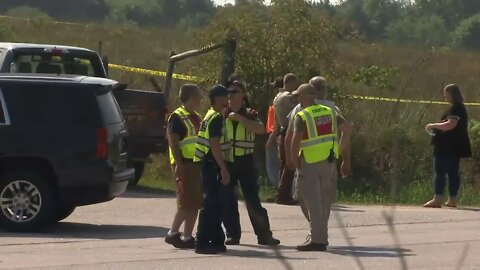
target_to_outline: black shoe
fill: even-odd
[[[185,249],[194,249],[195,247],[195,238],[191,237],[190,238],[190,239],[186,241],[182,240],[177,246],[175,246],[176,248]]]
[[[223,244],[220,244],[215,246],[219,254],[220,253],[225,253],[227,251],[227,247]]]
[[[274,237],[270,235],[268,236],[258,237],[258,243],[259,245],[272,246],[276,246],[280,244],[280,240],[273,238]]]
[[[292,199],[285,200],[281,200],[277,199],[275,202],[276,204],[285,205],[298,205],[299,203],[299,201],[295,199],[291,198]]]
[[[309,236],[308,235],[306,242],[296,247],[298,251],[322,251],[322,252],[327,250],[327,245],[324,244],[314,243],[311,241],[311,237]]]
[[[180,233],[176,233],[176,234],[170,236],[168,235],[164,238],[165,242],[176,247],[182,242]]]
[[[216,246],[209,244],[207,245],[197,245],[195,248],[195,253],[200,254],[218,254],[219,252],[218,248]]]
[[[230,238],[230,237],[225,241],[225,245],[238,245],[240,244],[240,240],[237,238]]]

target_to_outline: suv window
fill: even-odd
[[[98,110],[93,91],[85,87],[81,88],[75,85],[51,84],[35,84],[29,83],[21,84],[5,83],[2,88],[6,101],[8,101],[12,124],[18,125],[32,125],[67,126],[98,126]]]
[[[12,51],[14,52],[13,59],[10,69],[10,73],[30,73],[53,74],[72,74],[99,77],[104,77],[104,72],[97,54],[92,53],[64,50],[47,51],[42,49],[18,50],[19,49]]]
[[[103,118],[105,124],[111,124],[123,122],[123,118],[118,105],[111,91],[107,91],[97,95],[98,104],[102,114]]]

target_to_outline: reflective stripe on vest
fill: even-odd
[[[211,108],[210,108],[202,122],[196,143],[193,161],[196,162],[200,162],[205,155],[209,153],[210,149],[210,135],[208,131],[212,120],[213,119],[220,114]],[[230,155],[229,153],[231,149],[231,144],[226,135],[225,137],[225,123],[222,129],[222,135],[220,139],[220,145],[224,155],[224,156],[227,161]]]
[[[186,128],[186,135],[183,140],[179,142],[179,146],[181,151],[182,157],[186,159],[193,159],[195,154],[195,147],[197,139],[197,133],[194,126],[189,117],[190,113],[182,106],[174,111],[170,116],[171,118],[174,114],[179,117]],[[171,148],[169,147],[170,164],[175,164],[175,160]],[[201,116],[195,112],[196,116],[199,117]]]
[[[338,147],[336,147],[337,136],[335,115],[331,109],[322,105],[313,105],[297,113],[305,123],[307,131],[307,139],[303,139],[301,142],[299,155],[303,155],[306,163],[313,163],[322,161],[327,159],[332,150],[337,157],[338,155]],[[328,128],[324,134],[318,134],[318,127],[323,128]],[[331,120],[328,122],[323,123],[323,121]]]
[[[236,128],[234,128],[233,121],[227,118],[226,123],[226,129],[228,138],[232,144],[232,148],[231,155],[230,159],[232,159],[236,156],[242,156],[253,153],[255,144],[255,134],[248,131],[245,126],[241,123],[237,122]]]

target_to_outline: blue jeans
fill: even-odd
[[[448,184],[449,192],[450,197],[457,197],[460,186],[460,158],[455,156],[443,155],[435,155],[434,160],[435,177],[434,181],[435,191],[435,195],[439,196],[443,195],[446,183],[446,175],[448,175],[449,185]]]

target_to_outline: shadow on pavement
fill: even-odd
[[[170,198],[175,196],[175,193],[171,191],[165,190],[154,189],[136,186],[134,187],[129,187],[125,193],[120,196],[122,198]]]
[[[469,211],[476,212],[480,212],[480,208],[466,207],[459,207],[455,208],[449,208],[454,210],[457,209],[455,210]]]
[[[409,256],[415,256],[412,254],[410,249],[395,248],[381,247],[372,247],[350,246],[330,246],[327,252],[334,254],[341,255],[359,257],[382,257],[391,258]]]
[[[281,249],[276,249],[270,248],[272,252],[253,250],[238,250],[230,248],[229,248],[227,252],[228,253],[223,253],[227,256],[239,257],[246,258],[260,258],[264,259],[285,260],[316,260],[316,258],[294,258],[286,257],[282,254],[280,253]]]
[[[331,209],[332,211],[343,212],[354,212],[361,213],[365,212],[364,210],[352,209],[352,207],[343,205],[332,205]]]
[[[14,233],[2,231],[0,229],[0,237],[4,237],[45,238],[95,239],[109,240],[122,239],[141,239],[163,237],[167,234],[168,229],[163,227],[128,225],[101,225],[78,223],[61,222],[39,233]]]

